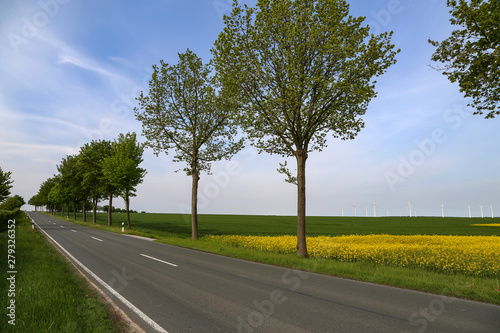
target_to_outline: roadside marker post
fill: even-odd
[[[124,222],[122,222],[122,234],[124,231]]]

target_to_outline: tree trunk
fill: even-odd
[[[86,205],[87,197],[83,202],[83,208],[82,206],[83,212],[83,222],[86,222]]]
[[[73,205],[73,218],[75,222],[76,220],[76,212],[77,202],[74,202]]]
[[[129,200],[130,200],[128,195],[126,195],[125,200],[127,214],[127,218],[128,228],[130,231],[131,227],[130,219],[129,204]]]
[[[197,168],[195,164],[193,164],[192,167],[192,198],[191,211],[192,233],[192,240],[197,240],[198,238],[198,226],[197,203],[197,194],[198,190],[199,174]]]
[[[93,224],[96,224],[96,213],[97,203],[97,199],[93,198]]]
[[[111,194],[109,197],[108,215],[108,226],[112,226],[112,201],[113,197]]]
[[[298,190],[297,221],[297,256],[303,258],[308,257],[306,242],[306,193],[305,172],[305,168],[307,156],[307,151],[302,151],[298,150],[296,155],[297,163],[297,186]]]

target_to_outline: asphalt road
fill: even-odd
[[[338,278],[249,262],[158,243],[125,235],[112,233],[85,227],[46,216],[40,213],[29,212],[30,216],[51,241],[86,275],[97,285],[142,328],[147,332],[324,332],[441,332],[500,332],[500,307],[493,305]]]

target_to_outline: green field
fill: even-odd
[[[487,236],[491,235],[500,236],[500,227],[487,227],[471,226],[471,224],[488,223],[499,223],[500,219],[462,218],[420,217],[416,218],[402,217],[318,217],[312,216],[307,218],[307,236],[313,236],[326,235],[333,236],[357,234],[359,235],[378,234],[405,235],[419,234],[432,235],[480,235]],[[198,219],[200,236],[229,234],[271,236],[296,235],[296,217],[292,216],[223,215],[199,215]],[[174,236],[188,238],[191,234],[191,228],[190,215],[175,214],[133,213],[131,217],[132,230],[147,234],[153,234],[168,237]],[[121,222],[126,220],[126,213],[113,213],[113,226],[121,228]],[[97,224],[104,226],[107,225],[107,213],[97,213]],[[92,224],[92,215],[87,213],[87,223]],[[82,221],[82,214],[77,214],[77,220]]]

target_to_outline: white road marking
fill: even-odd
[[[100,239],[95,237],[90,237],[94,239],[102,242],[103,240]]]
[[[77,231],[72,229],[71,231],[76,233]]]
[[[63,247],[58,243],[49,235],[42,229],[37,225],[38,228],[49,238],[64,252],[77,264],[90,275],[105,288],[135,313],[155,330],[162,333],[169,333],[140,310],[136,307],[120,294],[112,288],[89,269],[80,262],[73,256]]]
[[[64,228],[64,226],[59,226],[62,228]]]
[[[154,260],[167,264],[172,266],[177,267],[178,265],[165,261],[143,254],[140,254],[140,255],[151,259]]]

